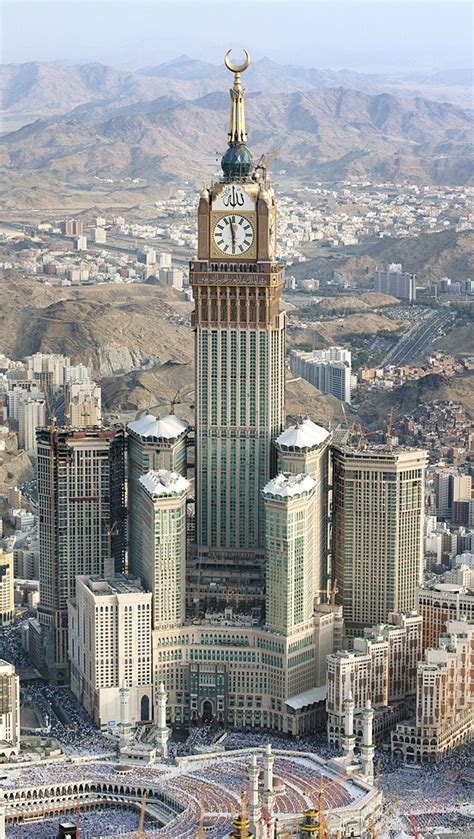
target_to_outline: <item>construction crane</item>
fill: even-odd
[[[78,797],[76,807],[76,839],[80,839],[80,800]]]
[[[141,839],[144,835],[144,822],[146,813],[147,795],[146,790],[142,799],[140,811],[139,824],[138,828],[137,839]]]
[[[392,448],[392,441],[393,419],[393,405],[389,413],[387,422],[386,431],[386,445],[389,450],[393,449]]]
[[[265,189],[267,186],[267,174],[268,168],[270,161],[278,155],[279,151],[277,150],[272,150],[268,155],[262,154],[259,159],[255,167],[255,172],[261,170],[263,174],[263,185]]]
[[[182,388],[179,388],[176,392],[170,404],[170,413],[174,415],[174,409],[175,405],[179,402],[179,398],[182,390]]]
[[[205,801],[204,796],[201,790],[200,799],[200,814],[198,826],[197,839],[205,839],[204,815]]]
[[[314,594],[326,594],[327,604],[335,606],[336,596],[339,591],[337,584],[337,578],[331,583],[330,579],[328,581],[326,589],[314,590]]]

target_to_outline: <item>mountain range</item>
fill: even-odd
[[[217,159],[225,149],[230,75],[224,68],[182,56],[171,62],[129,74],[97,63],[74,67],[52,64],[2,65],[0,74],[4,127],[20,124],[18,130],[4,132],[0,139],[0,165],[8,170],[46,172],[60,179],[88,174],[103,177],[139,177],[159,181],[186,176],[193,181],[215,172]],[[331,181],[346,177],[460,184],[468,183],[473,174],[470,163],[472,112],[450,103],[375,92],[381,85],[380,78],[346,71],[319,70],[281,65],[264,58],[251,66],[245,76],[250,146],[257,152],[278,148],[277,166],[293,175]],[[451,87],[461,87],[466,80],[463,70],[451,74]]]

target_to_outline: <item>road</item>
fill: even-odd
[[[434,311],[429,317],[411,329],[409,333],[402,338],[384,360],[384,366],[391,365],[399,366],[408,363],[413,359],[419,357],[440,334],[440,333],[454,317],[453,313],[444,311]]]

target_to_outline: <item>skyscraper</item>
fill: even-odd
[[[149,590],[153,593],[152,628],[169,629],[179,627],[185,621],[186,597],[186,497],[190,483],[182,475],[162,469],[158,471],[151,470],[140,477],[136,511],[138,525],[142,535],[140,557],[136,563],[137,571]]]
[[[142,540],[143,536],[142,519],[142,489],[139,483],[140,477],[150,471],[166,470],[185,475],[187,464],[187,424],[172,413],[161,419],[148,412],[127,425],[128,437],[128,499],[129,527],[128,531],[129,541],[128,559],[129,571],[140,576],[142,563]]]
[[[190,264],[190,279],[195,303],[194,324],[195,334],[196,530],[199,596],[223,604],[229,593],[229,583],[241,593],[241,606],[262,606],[264,598],[264,502],[262,490],[275,471],[276,455],[273,443],[284,424],[284,398],[285,352],[284,313],[279,309],[283,285],[283,269],[276,260],[275,241],[276,208],[274,195],[265,168],[255,169],[247,145],[241,72],[248,66],[247,61],[240,67],[233,66],[226,57],[227,66],[234,72],[227,150],[222,159],[223,178],[201,193],[198,212],[198,255]]]
[[[66,682],[68,677],[67,640],[67,598],[74,596],[76,575],[96,575],[107,578],[124,571],[125,553],[124,455],[124,432],[120,429],[89,429],[82,431],[71,429],[57,429],[53,426],[49,429],[39,429],[37,436],[38,458],[38,486],[40,553],[40,603],[38,609],[39,625],[34,622],[29,626],[33,653],[39,666],[52,682],[59,684]]]
[[[423,568],[423,537],[425,472],[427,456],[425,451],[402,448],[392,449],[387,446],[372,446],[365,448],[336,445],[333,450],[333,560],[347,629],[353,634],[359,634],[362,629],[376,623],[385,623],[390,612],[408,612],[416,606],[416,588],[421,583]]]

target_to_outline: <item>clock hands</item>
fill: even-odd
[[[232,248],[232,252],[235,253],[235,234],[236,226],[235,224],[231,222],[230,225],[231,230]]]

